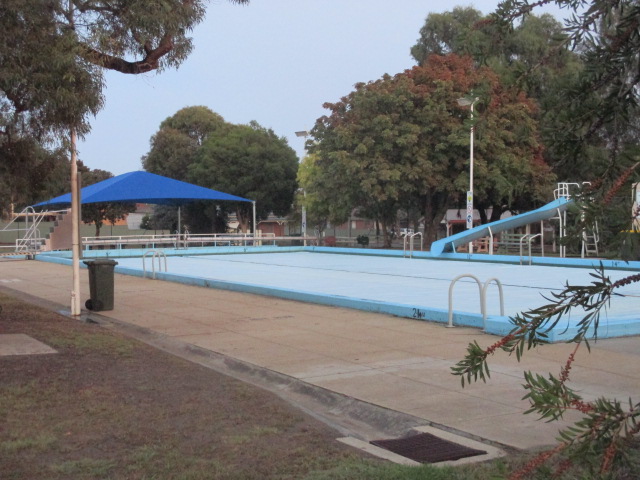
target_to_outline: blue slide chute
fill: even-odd
[[[565,211],[573,201],[567,198],[561,197],[537,209],[487,224],[481,225],[468,230],[463,231],[432,243],[430,251],[432,255],[436,256],[448,252],[455,252],[457,247],[481,238],[487,237],[491,234],[495,234],[554,217]]]

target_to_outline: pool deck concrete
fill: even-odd
[[[449,328],[417,320],[241,293],[204,288],[122,275],[115,275],[115,310],[83,316],[113,325],[170,351],[177,346],[202,358],[209,352],[217,365],[243,365],[245,370],[261,371],[261,379],[275,379],[275,392],[286,398],[285,380],[323,392],[366,404],[381,407],[382,411],[397,412],[422,424],[440,426],[475,438],[521,449],[553,444],[559,429],[577,418],[569,415],[564,423],[545,423],[532,414],[523,415],[530,405],[521,399],[524,394],[522,373],[526,370],[557,375],[574,346],[556,343],[527,353],[521,363],[499,351],[490,361],[491,378],[487,384],[479,383],[462,388],[459,379],[448,372],[463,356],[469,343],[475,340],[485,347],[498,339],[473,328]],[[640,336],[600,340],[592,346],[591,354],[581,348],[571,371],[572,386],[588,401],[602,396],[637,400],[640,396]],[[39,300],[68,315],[72,280],[71,267],[36,261],[15,260],[0,262],[0,291]],[[82,271],[82,304],[89,296],[86,270]],[[372,440],[365,429],[352,433],[364,440]],[[348,421],[340,425],[348,430]],[[305,407],[313,414],[313,407]]]

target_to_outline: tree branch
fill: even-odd
[[[137,74],[146,73],[158,69],[160,64],[160,59],[174,48],[173,38],[166,34],[161,40],[157,47],[153,49],[149,42],[145,43],[144,48],[146,55],[144,59],[137,61],[131,62],[118,57],[107,54],[94,49],[85,44],[81,44],[84,50],[84,58],[91,63],[100,67],[116,71],[127,74]]]

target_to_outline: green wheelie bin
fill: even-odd
[[[96,259],[94,260],[87,260],[83,262],[87,265],[89,273],[90,298],[85,303],[86,309],[94,311],[100,311],[113,310],[114,306],[114,268],[117,262],[110,259]]]

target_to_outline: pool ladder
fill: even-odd
[[[539,237],[541,238],[541,242],[542,256],[544,256],[544,239],[542,233],[538,233],[536,234],[526,234],[520,238],[519,245],[520,261],[520,265],[523,265],[523,258],[524,260],[523,251],[523,243],[527,241],[528,247],[528,251],[529,265],[532,265],[532,242],[535,238]]]
[[[407,241],[409,238],[409,257],[412,258],[414,249],[414,237],[420,236],[420,250],[424,249],[423,248],[423,237],[421,232],[417,232],[413,233],[408,233],[403,236],[403,257],[407,257]]]
[[[167,272],[167,259],[166,255],[163,250],[157,249],[152,249],[144,253],[142,258],[143,264],[143,278],[146,278],[146,264],[145,260],[148,255],[152,255],[151,261],[152,275],[152,279],[156,278],[155,262],[156,258],[158,262],[158,271],[162,271],[162,260],[164,260],[164,271]]]
[[[498,287],[500,300],[500,315],[504,317],[504,300],[502,284],[496,277],[486,280],[483,285],[480,280],[475,276],[471,274],[461,274],[454,278],[451,283],[449,289],[449,302],[448,323],[447,327],[449,328],[453,327],[453,287],[457,281],[463,278],[470,278],[476,281],[479,289],[481,313],[483,318],[483,330],[486,330],[487,309],[486,304],[486,293],[489,286],[494,281]]]

